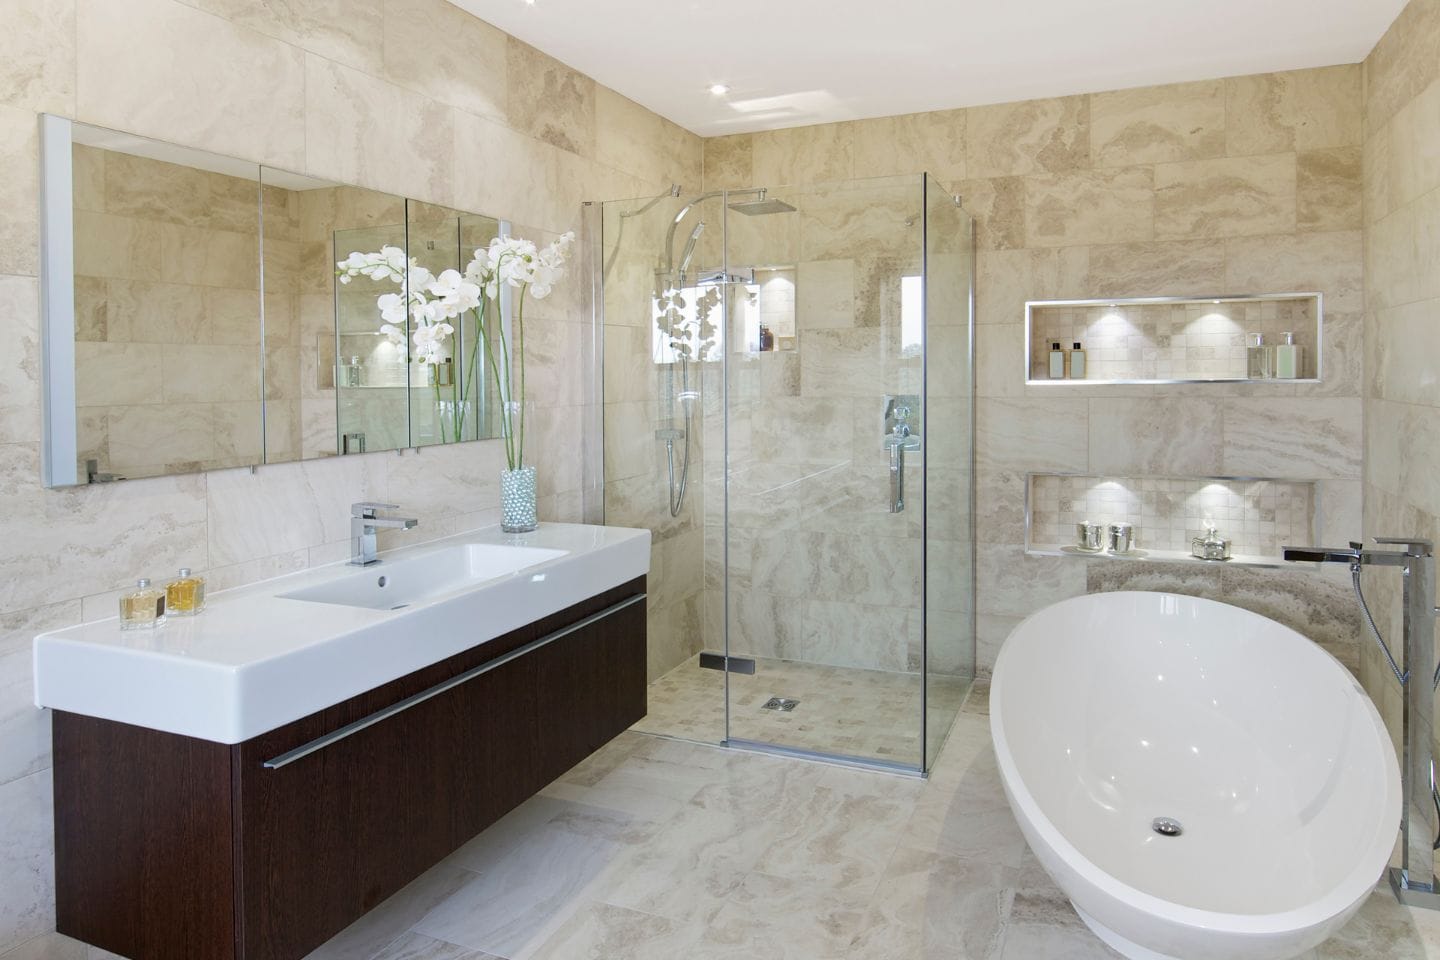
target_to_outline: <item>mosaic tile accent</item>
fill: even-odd
[[[1140,549],[1189,552],[1191,538],[1201,534],[1207,520],[1213,520],[1222,536],[1232,540],[1233,554],[1276,558],[1282,545],[1314,543],[1314,484],[1302,481],[1095,477],[1037,475],[1030,478],[1030,544],[1035,547],[1068,545],[1075,542],[1075,524],[1083,521],[1128,522],[1134,526],[1136,544]]]
[[[1266,345],[1280,344],[1283,332],[1292,332],[1301,350],[1300,379],[1317,376],[1315,347],[1319,336],[1318,302],[1314,298],[1206,301],[1202,300],[1155,304],[1125,303],[1031,304],[1030,380],[1050,380],[1048,365],[1051,344],[1058,341],[1067,354],[1066,373],[1071,376],[1071,349],[1078,341],[1086,352],[1086,380],[1182,380],[1243,379],[1247,377],[1247,335],[1261,332]]]

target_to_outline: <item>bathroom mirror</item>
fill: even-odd
[[[64,486],[482,439],[498,435],[497,367],[483,346],[505,320],[498,304],[487,319],[468,311],[433,351],[432,363],[420,363],[407,317],[382,316],[382,296],[404,301],[402,280],[356,276],[338,283],[335,265],[349,256],[392,250],[437,276],[447,269],[459,270],[507,226],[495,219],[45,115],[42,119],[42,242],[44,409],[43,480],[47,486]]]

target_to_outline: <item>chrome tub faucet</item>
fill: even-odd
[[[349,563],[353,565],[368,565],[377,561],[377,529],[382,528],[409,529],[418,526],[418,520],[413,518],[379,517],[377,511],[398,509],[398,505],[372,502],[353,503],[351,510],[351,533],[352,549]]]

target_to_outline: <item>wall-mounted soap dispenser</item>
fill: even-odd
[[[1053,343],[1049,355],[1049,379],[1065,379],[1065,354],[1058,341]]]

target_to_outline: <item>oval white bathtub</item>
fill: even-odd
[[[1382,875],[1396,842],[1401,806],[1398,764],[1388,734],[1368,697],[1340,663],[1302,635],[1261,616],[1215,601],[1159,593],[1125,592],[1082,596],[1044,608],[1020,624],[1005,642],[995,667],[990,695],[992,735],[1007,796],[1032,850],[1097,935],[1133,960],[1267,960],[1297,956],[1330,936],[1352,915]],[[1182,834],[1164,837],[1151,827],[1162,816],[1180,822]]]

